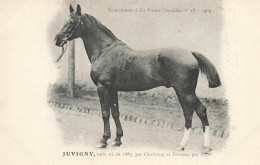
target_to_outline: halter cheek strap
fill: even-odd
[[[72,31],[65,40],[67,41],[68,39],[69,38],[73,35],[74,31],[77,27],[81,25],[82,26],[83,25],[82,18],[80,17],[78,22],[76,26],[72,29]]]

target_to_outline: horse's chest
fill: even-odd
[[[112,83],[112,67],[108,65],[107,64],[105,61],[99,61],[94,63],[93,62],[91,69],[91,77],[94,83],[97,84],[98,82],[103,84],[104,85],[108,85]]]

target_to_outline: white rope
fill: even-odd
[[[65,52],[66,52],[67,48],[67,43],[65,43],[62,47],[62,52],[58,59],[54,61],[49,63],[49,64],[58,62],[62,57]],[[67,41],[62,41],[65,42]],[[64,47],[65,44],[65,49]]]

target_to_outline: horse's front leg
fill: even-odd
[[[113,144],[111,145],[114,146],[120,146],[122,144],[121,139],[121,138],[123,135],[123,131],[119,117],[120,117],[118,101],[118,95],[117,91],[112,91],[111,94],[111,100],[112,98],[111,106],[111,110],[113,119],[114,119],[117,131],[116,133],[116,137]]]
[[[111,94],[110,90],[105,87],[101,84],[100,83],[97,85],[97,89],[100,101],[102,113],[102,116],[104,124],[104,132],[103,137],[99,144],[96,146],[99,148],[106,148],[107,144],[107,140],[111,137],[110,125],[109,121],[110,115],[111,95]]]

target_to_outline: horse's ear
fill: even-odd
[[[81,14],[81,8],[79,4],[77,4],[77,9],[76,14],[80,16]]]
[[[70,8],[69,6],[70,12],[71,12],[75,11],[74,10],[71,5],[70,3]]]

